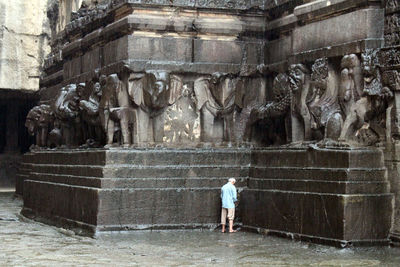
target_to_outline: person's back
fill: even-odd
[[[235,208],[234,202],[236,201],[236,188],[232,183],[228,182],[228,183],[224,185],[221,189],[221,193],[222,205],[223,208]]]
[[[237,200],[237,197],[236,188],[234,185],[236,181],[234,178],[230,178],[228,183],[221,187],[221,193],[222,207],[221,216],[222,232],[225,232],[225,229],[226,217],[228,217],[229,223],[229,232],[237,232],[233,230],[233,222],[235,210],[235,206],[234,202],[238,201]]]

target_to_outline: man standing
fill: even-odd
[[[234,185],[237,181],[233,178],[228,179],[228,183],[224,185],[221,189],[222,208],[221,215],[222,232],[224,233],[225,231],[226,217],[228,217],[229,223],[229,232],[232,233],[237,231],[233,229],[233,222],[235,211],[235,206],[234,202],[238,201],[237,200],[237,195],[236,188]]]

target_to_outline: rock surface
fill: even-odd
[[[0,8],[0,88],[12,89],[39,90],[40,65],[42,64],[45,55],[49,53],[50,49],[48,45],[50,34],[50,28],[46,13],[47,7],[47,3],[52,1],[33,0],[31,1],[18,0],[14,1],[1,1]]]

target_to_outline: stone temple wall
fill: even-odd
[[[398,192],[397,148],[398,136],[397,92],[398,88],[397,1],[363,0],[308,1],[298,0],[263,1],[163,0],[114,0],[96,4],[77,1],[61,2],[53,22],[51,50],[43,65],[43,76],[40,82],[40,104],[29,112],[26,123],[29,132],[36,137],[36,146],[25,158],[18,186],[25,199],[24,214],[71,222],[92,229],[138,229],[142,226],[168,228],[211,224],[217,220],[218,187],[214,181],[226,179],[227,169],[243,168],[239,173],[242,202],[240,213],[243,225],[250,229],[337,244],[362,243],[387,243],[390,230],[395,237],[398,230],[398,204],[392,201]],[[194,201],[202,196],[212,211],[202,210],[199,219],[174,214],[174,208],[185,206],[178,201]],[[178,204],[166,207],[168,211],[157,210],[156,205],[165,195]],[[246,160],[238,162],[228,157],[225,166],[217,157],[227,151]],[[61,208],[47,203],[58,203],[57,196],[63,199]],[[79,205],[80,198],[90,203],[84,207]],[[161,212],[166,217],[153,219]],[[155,205],[141,201],[141,196]]]
[[[51,36],[50,24],[47,15],[48,7],[52,1],[33,0],[31,1],[17,0],[15,1],[0,1],[0,163],[0,187],[14,187],[16,170],[21,159],[21,152],[26,152],[33,141],[24,128],[25,118],[29,110],[37,103],[38,97],[36,93],[39,89],[39,82],[41,73],[41,69],[45,56],[50,52],[50,48],[49,44]]]
[[[2,1],[0,18],[1,22],[0,36],[0,88],[7,89],[39,90],[40,67],[46,54],[50,53],[50,48],[48,44],[50,35],[49,23],[47,19],[47,1],[22,1],[17,0],[12,2]]]

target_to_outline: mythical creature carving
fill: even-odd
[[[69,147],[72,146],[76,146],[82,143],[82,135],[81,120],[79,114],[79,103],[80,99],[77,90],[77,86],[74,84],[70,84],[62,88],[54,104],[54,111],[56,118],[60,121],[61,130],[63,138],[63,144]]]
[[[311,125],[312,118],[307,104],[310,100],[311,92],[311,81],[310,72],[305,65],[301,64],[292,64],[289,68],[289,74],[291,86],[292,94],[293,94],[291,106],[291,119],[292,141],[295,142],[309,140],[312,138]]]
[[[235,101],[235,94],[237,79],[221,73],[214,73],[213,75],[200,77],[194,81],[194,89],[197,100],[197,108],[200,112],[201,130],[201,141],[206,142],[210,142],[233,141],[234,137],[233,113]]]
[[[103,143],[103,133],[101,121],[99,111],[99,107],[101,99],[102,93],[102,88],[105,84],[105,76],[101,76],[101,79],[98,81],[93,81],[88,84],[91,93],[87,99],[81,99],[79,103],[79,107],[81,112],[82,119],[82,123],[84,123],[84,133],[86,133],[85,139],[87,144],[89,144],[92,146],[96,144],[98,145]]]
[[[286,137],[282,138],[280,133],[288,129],[282,129],[277,127],[283,123],[274,123],[280,120],[278,119],[284,119],[288,113],[291,107],[293,94],[292,95],[291,81],[290,77],[285,73],[280,73],[274,78],[272,91],[273,95],[273,101],[253,108],[250,114],[250,119],[247,123],[246,129],[248,129],[256,122],[261,120],[265,121],[268,126],[266,133],[269,143],[277,144],[286,142]],[[285,137],[287,134],[285,131]]]
[[[363,143],[370,145],[379,141],[385,135],[384,128],[384,122],[385,118],[381,117],[386,111],[388,101],[393,95],[391,91],[386,87],[382,86],[381,76],[379,68],[378,50],[366,50],[362,55],[363,91],[362,97],[353,104],[344,124],[343,128],[339,139],[345,141],[354,138],[359,140]],[[368,135],[374,137],[368,139]]]
[[[240,77],[237,85],[235,99],[235,116],[234,114],[235,127],[234,132],[236,141],[244,141],[248,142],[255,141],[261,138],[261,135],[258,134],[258,131],[254,131],[254,126],[248,123],[251,121],[251,112],[254,108],[262,106],[266,101],[266,79],[263,77]]]
[[[30,110],[26,118],[25,127],[27,127],[28,133],[36,138],[36,146],[41,147],[47,147],[48,143],[48,139],[49,131],[51,128],[54,120],[53,113],[49,105],[41,104],[43,105],[36,106]]]
[[[321,137],[325,139],[326,138],[337,140],[339,137],[343,122],[338,100],[339,88],[338,77],[332,65],[329,63],[327,58],[321,58],[316,60],[312,67],[312,76],[311,74],[313,93],[309,105],[309,109],[312,115],[312,129],[320,133]]]

